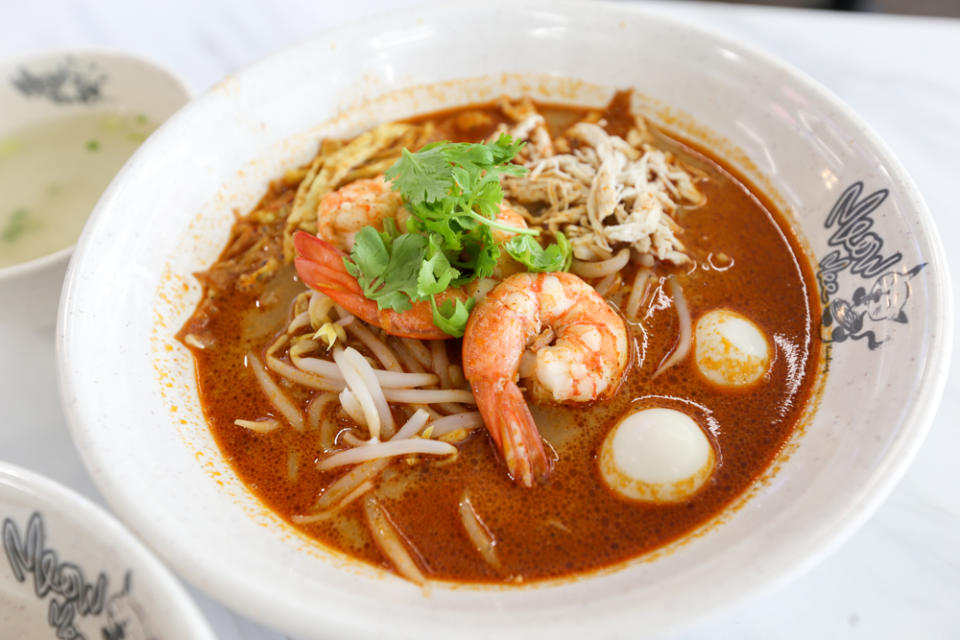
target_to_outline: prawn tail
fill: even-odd
[[[416,303],[412,309],[399,313],[388,309],[380,310],[376,302],[367,298],[358,282],[346,269],[344,262],[345,254],[331,244],[303,231],[294,234],[294,244],[297,255],[294,262],[298,276],[309,287],[327,295],[348,311],[368,323],[383,328],[388,334],[417,339],[446,339],[452,337],[434,325],[430,304],[425,302]]]
[[[345,254],[332,245],[305,232],[299,231],[294,237],[294,243],[297,255],[294,262],[298,277],[309,287],[327,295],[350,312],[371,324],[380,325],[377,303],[363,296],[363,291],[356,279],[346,271],[343,261]]]
[[[496,382],[472,384],[473,392],[487,429],[501,454],[512,478],[525,487],[532,487],[535,481],[544,481],[549,474],[551,465],[535,422],[519,388],[514,382],[501,380]]]

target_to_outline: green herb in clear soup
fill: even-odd
[[[3,133],[0,139],[0,268],[38,258],[70,246],[75,242],[92,208],[117,171],[153,130],[155,126],[145,115],[97,111],[45,120]]]

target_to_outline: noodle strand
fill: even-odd
[[[246,355],[251,368],[261,387],[270,402],[292,427],[299,431],[304,431],[304,422],[303,417],[299,410],[283,393],[277,384],[272,380],[261,362],[251,350]]]

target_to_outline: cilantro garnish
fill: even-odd
[[[544,250],[534,238],[540,231],[513,227],[496,221],[503,195],[499,178],[504,175],[524,175],[528,169],[510,162],[525,143],[502,134],[496,141],[481,144],[441,142],[431,144],[414,153],[404,149],[401,157],[384,175],[402,195],[405,206],[412,215],[403,234],[391,220],[386,221],[383,233],[371,227],[364,227],[357,235],[349,258],[345,258],[346,269],[357,279],[366,298],[377,301],[379,308],[403,312],[410,308],[413,302],[430,301],[435,325],[452,336],[462,337],[474,300],[446,299],[439,303],[435,297],[452,287],[460,287],[476,279],[491,276],[501,252],[493,237],[493,228],[515,234],[505,246],[511,256],[534,271],[557,271],[569,268],[571,253],[566,239],[559,233],[556,242]]]
[[[518,262],[525,265],[529,271],[542,272],[568,271],[572,261],[572,253],[568,242],[563,233],[559,232],[556,235],[556,242],[545,249],[535,240],[529,236],[514,236],[505,243],[505,250]]]

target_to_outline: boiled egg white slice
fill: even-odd
[[[714,469],[716,458],[713,447],[697,423],[684,412],[666,408],[647,408],[626,416],[607,435],[602,445],[599,460],[600,471],[604,481],[611,490],[628,499],[658,503],[671,503],[686,500],[698,491]]]
[[[695,342],[694,357],[697,368],[710,382],[727,387],[745,386],[755,383],[766,373],[771,361],[771,350],[765,333],[754,323],[743,315],[727,309],[715,309],[701,316],[696,323],[694,338]]]

